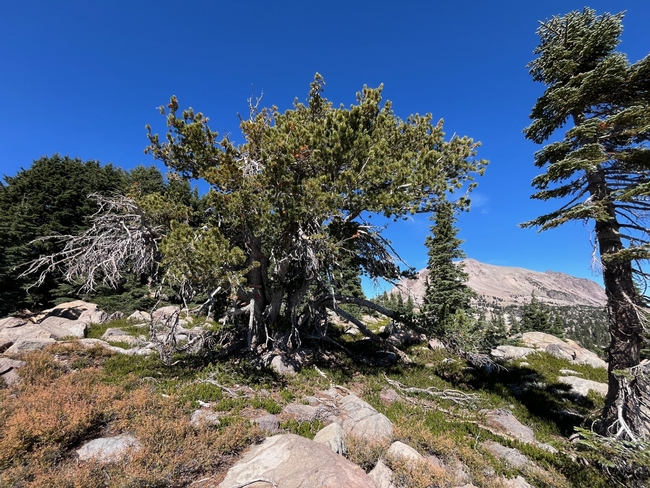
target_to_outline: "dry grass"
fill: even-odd
[[[414,462],[411,460],[403,460],[387,459],[387,464],[393,471],[393,483],[399,488],[434,488],[451,486],[452,479],[443,469],[425,461],[423,462]]]
[[[201,477],[220,478],[241,450],[262,438],[260,432],[246,422],[234,423],[221,429],[195,428],[190,424],[188,407],[174,397],[163,397],[145,385],[129,391],[119,386],[104,383],[102,369],[93,367],[69,372],[48,352],[38,352],[26,356],[27,365],[21,370],[22,381],[20,387],[13,390],[0,390],[0,481],[0,487],[142,487],[184,486]],[[122,461],[104,465],[94,462],[78,463],[75,452],[85,441],[105,435],[113,435],[124,432],[133,433],[143,447]]]
[[[596,470],[528,446],[517,446],[546,472],[513,469],[479,449],[480,441],[499,438],[476,426],[477,411],[464,410],[449,402],[404,398],[386,406],[379,397],[387,382],[383,371],[355,363],[343,355],[317,365],[327,378],[314,368],[307,367],[294,377],[283,378],[256,368],[243,357],[210,364],[185,356],[172,368],[163,366],[157,357],[131,357],[116,355],[101,348],[86,348],[71,340],[22,357],[28,364],[19,371],[22,381],[11,389],[0,389],[0,487],[199,487],[216,486],[244,448],[262,439],[263,434],[247,420],[268,412],[278,413],[286,403],[304,401],[304,397],[329,388],[331,381],[354,391],[393,421],[395,437],[426,455],[435,455],[445,463],[442,469],[428,462],[417,464],[385,460],[394,470],[394,482],[401,487],[452,487],[471,482],[476,486],[499,487],[499,476],[524,475],[532,485],[543,487],[587,486],[598,488],[606,486]],[[460,360],[447,365],[439,353],[424,351],[412,354],[417,363],[409,367],[396,367],[386,371],[395,380],[419,387],[459,388],[479,393],[487,408],[509,407],[536,430],[559,439],[551,423],[528,412],[528,405],[520,402],[496,382],[493,389],[472,390],[472,379]],[[75,451],[88,440],[127,432],[137,437],[142,448],[117,463],[79,462]],[[371,444],[353,437],[346,437],[347,458],[368,472],[384,457],[389,443]],[[195,428],[189,422],[192,411],[207,400],[220,415],[220,426]],[[285,430],[312,438],[322,423],[284,422]],[[200,381],[208,377],[238,394],[236,399],[222,387]],[[423,366],[431,362],[435,368]]]
[[[379,459],[383,457],[390,445],[388,441],[385,442],[373,443],[355,436],[348,435],[343,439],[346,447],[346,458],[355,464],[359,465],[364,471],[368,472],[373,469]]]

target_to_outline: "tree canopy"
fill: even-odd
[[[208,118],[190,108],[181,112],[175,96],[160,112],[165,115],[169,131],[163,139],[149,130],[150,145],[145,150],[176,174],[185,179],[203,179],[209,183],[205,223],[197,227],[172,219],[163,239],[156,245],[166,272],[191,300],[199,289],[212,299],[225,295],[230,303],[226,319],[247,326],[250,347],[276,339],[288,346],[300,344],[300,332],[313,333],[326,321],[326,307],[346,316],[350,316],[339,306],[344,303],[374,305],[356,294],[344,295],[351,287],[350,269],[373,278],[397,279],[401,274],[397,257],[379,228],[369,222],[374,213],[395,220],[432,209],[442,195],[460,190],[464,195],[475,187],[474,177],[483,173],[487,161],[474,159],[478,143],[467,137],[443,138],[442,121],[434,123],[431,115],[411,115],[405,121],[395,115],[390,102],[382,102],[381,89],[362,88],[354,105],[336,107],[323,96],[324,80],[316,75],[305,104],[296,100],[292,108],[282,113],[276,108],[260,108],[260,100],[250,99],[250,118],[241,118],[242,144],[236,144],[227,136],[221,137],[208,126]],[[467,205],[467,199],[460,197],[458,207]]]
[[[623,13],[597,15],[594,10],[587,8],[542,22],[538,30],[540,42],[534,53],[539,56],[528,65],[533,80],[544,83],[546,89],[531,111],[532,124],[523,131],[527,138],[537,143],[545,143],[560,127],[569,126],[562,139],[548,144],[535,154],[535,164],[546,171],[534,179],[533,184],[537,191],[532,198],[544,200],[560,198],[561,208],[522,225],[546,230],[574,220],[592,220],[608,299],[609,328],[611,339],[609,350],[609,389],[602,425],[602,431],[633,440],[650,434],[650,419],[643,420],[639,414],[641,393],[615,372],[639,366],[644,317],[641,298],[635,288],[635,277],[645,280],[648,276],[641,266],[650,256],[648,221],[650,201],[650,55],[635,63],[630,63],[624,54],[616,51],[622,30]]]

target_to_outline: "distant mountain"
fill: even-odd
[[[606,305],[606,295],[604,289],[597,283],[588,279],[575,277],[564,273],[552,271],[540,272],[514,267],[499,266],[482,263],[473,259],[463,260],[465,270],[469,276],[468,285],[479,295],[479,301],[485,306],[496,306],[500,308],[521,305],[530,301],[532,294],[540,301],[556,307],[581,306],[601,308]],[[416,303],[420,303],[425,291],[428,269],[422,269],[415,280],[406,279],[401,280],[392,292],[399,292],[405,297],[411,296]]]

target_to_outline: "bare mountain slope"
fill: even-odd
[[[604,289],[595,282],[584,278],[579,278],[555,271],[539,272],[520,268],[490,265],[471,259],[467,259],[462,261],[469,276],[468,285],[481,297],[488,303],[495,303],[501,306],[520,305],[529,302],[533,291],[538,300],[556,306],[572,306],[579,305],[593,307],[604,307],[606,303],[606,297]],[[406,296],[411,295],[416,303],[420,303],[424,294],[428,269],[423,269],[418,274],[418,278],[414,280],[401,280],[396,289]]]

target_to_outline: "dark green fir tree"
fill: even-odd
[[[455,226],[456,221],[454,205],[446,200],[442,200],[437,204],[436,213],[432,218],[431,235],[427,236],[425,244],[428,249],[428,275],[425,294],[421,310],[421,315],[423,326],[428,332],[441,336],[448,335],[455,327],[456,319],[463,313],[467,314],[471,307],[471,299],[476,295],[467,285],[468,276],[464,270],[462,263],[456,261],[466,256],[460,247],[463,241],[457,237],[458,230]],[[462,320],[463,323],[470,321]]]

